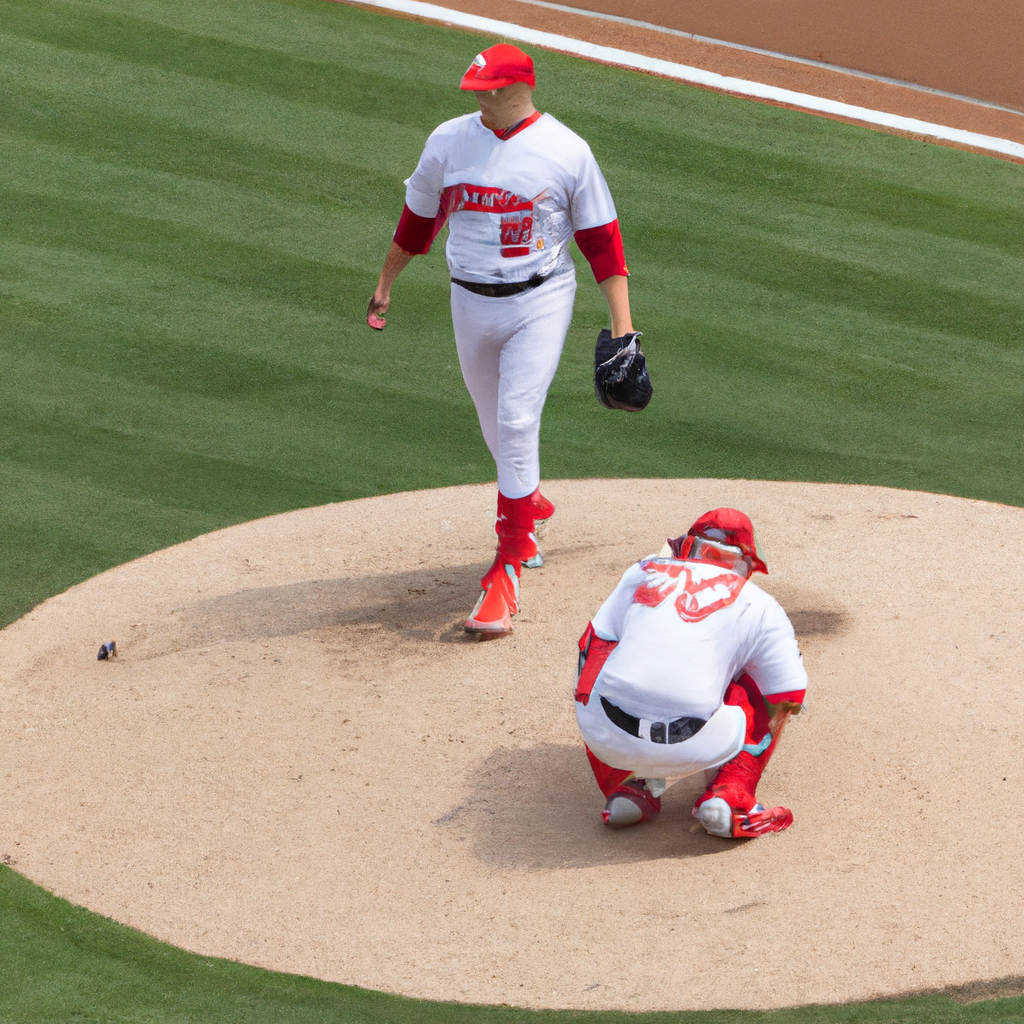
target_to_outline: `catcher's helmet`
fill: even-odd
[[[727,564],[741,558],[749,567],[749,572],[769,573],[767,567],[759,554],[753,526],[748,516],[739,510],[728,508],[722,508],[707,512],[695,521],[685,535],[668,541],[674,557],[681,558],[692,557]]]
[[[645,358],[640,349],[640,332],[634,332],[617,339],[612,338],[610,329],[605,328],[600,332],[595,350],[595,393],[601,404],[608,408],[630,411],[639,411],[645,408],[652,397],[653,389],[646,367]]]

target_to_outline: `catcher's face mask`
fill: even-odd
[[[707,512],[694,523],[684,536],[668,541],[675,558],[697,557],[725,564],[721,559],[708,554],[701,556],[690,554],[694,542],[700,540],[706,543],[715,543],[723,546],[724,551],[738,551],[746,558],[748,566],[747,576],[754,572],[769,572],[759,551],[759,547],[750,518],[738,510],[730,508],[723,508]]]
[[[682,557],[715,563],[729,569],[744,577],[749,577],[752,567],[750,557],[743,552],[739,547],[703,536],[689,538],[692,542],[689,551]]]

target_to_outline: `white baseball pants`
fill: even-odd
[[[694,736],[679,743],[655,743],[648,739],[631,735],[612,722],[600,703],[600,679],[592,691],[587,706],[577,701],[575,705],[578,725],[584,742],[599,759],[611,767],[633,771],[640,777],[662,779],[677,779],[722,765],[740,753],[745,740],[746,718],[741,707],[723,704]]]
[[[540,420],[547,392],[557,368],[571,319],[576,288],[575,275],[572,271],[555,275],[537,287],[513,296],[499,298],[480,296],[453,283],[451,287],[451,308],[458,354],[463,377],[475,405],[483,436],[497,467],[498,488],[508,499],[529,496],[540,483],[539,444]]]

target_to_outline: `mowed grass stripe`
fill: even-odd
[[[454,356],[441,245],[402,275],[385,335],[370,334],[362,319],[413,165],[431,127],[472,107],[454,86],[481,38],[314,0],[132,0],[0,0],[0,467],[0,613],[5,621],[71,583],[142,553],[236,521],[324,501],[494,477]],[[538,52],[539,103],[589,139],[616,195],[633,273],[631,292],[655,378],[656,400],[642,417],[599,409],[590,390],[593,337],[607,314],[585,267],[562,367],[552,387],[542,432],[545,475],[736,476],[867,482],[944,491],[1022,504],[1024,195],[1018,166]],[[568,1021],[1003,1021],[1021,1016],[1020,999],[961,1007],[943,998],[756,1014],[563,1014],[425,1004],[194,957],[51,898],[0,867],[5,919],[0,945],[9,981],[0,1002],[0,1020]]]
[[[9,158],[0,169],[5,235],[0,261],[6,351],[52,362],[48,376],[60,391],[61,421],[41,429],[27,405],[23,367],[11,365],[3,378],[11,420],[24,415],[33,443],[18,443],[16,425],[8,430],[15,458],[52,471],[51,505],[89,522],[91,508],[71,509],[76,502],[145,496],[183,513],[179,529],[136,537],[129,517],[120,544],[99,554],[91,541],[45,562],[58,577],[38,571],[24,578],[32,592],[28,602],[9,587],[6,617],[56,589],[129,556],[231,521],[302,505],[393,489],[396,477],[411,487],[430,486],[436,446],[458,437],[448,460],[454,475],[476,480],[486,469],[486,451],[472,432],[473,410],[460,386],[453,352],[416,367],[403,351],[386,358],[344,352],[338,329],[353,325],[351,309],[339,316],[339,296],[365,292],[367,252],[376,260],[388,237],[375,203],[379,194],[400,195],[401,181],[384,146],[348,146],[372,126],[342,106],[333,112],[278,96],[251,48],[206,45],[194,34],[151,34],[145,22],[76,6],[51,19],[29,18],[27,38],[12,35],[26,12],[18,5],[6,5],[0,75],[13,100],[0,111],[0,139]],[[93,465],[109,482],[105,492],[79,494],[67,477]],[[387,435],[401,424],[408,441],[400,447]],[[196,76],[237,63],[243,73]],[[349,203],[338,190],[352,181],[359,197]],[[198,519],[182,503],[183,492],[204,512]],[[386,431],[367,410],[388,410]],[[320,67],[309,66],[306,80],[321,79]],[[344,67],[331,86],[344,89]]]

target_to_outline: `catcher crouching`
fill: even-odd
[[[598,785],[607,801],[601,818],[614,829],[648,820],[660,813],[662,793],[677,780],[704,770],[708,786],[691,811],[709,834],[729,838],[753,838],[789,827],[794,817],[787,807],[764,808],[756,796],[757,785],[790,715],[800,711],[808,682],[793,628],[780,604],[748,579],[753,572],[767,572],[746,514],[725,507],[705,513],[682,536],[667,542],[667,554],[648,557],[629,568],[582,635],[575,698],[578,723]]]

